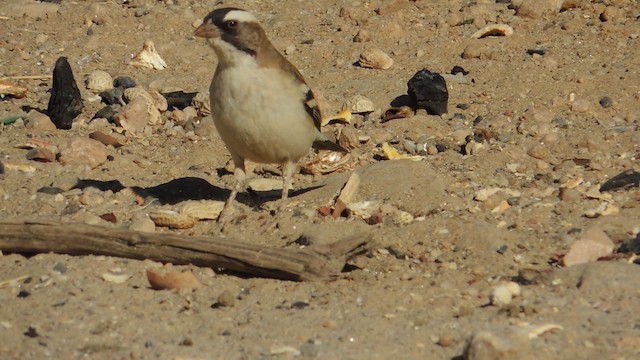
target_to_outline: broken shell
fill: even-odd
[[[504,24],[491,24],[493,25],[488,25],[482,28],[471,35],[471,38],[478,39],[490,36],[508,36],[513,34],[514,32],[513,28],[508,25]]]
[[[28,89],[25,87],[18,85],[6,82],[0,81],[0,96],[9,95],[10,95],[16,98],[21,98],[25,97]]]
[[[360,55],[358,63],[361,67],[367,68],[378,69],[388,69],[392,66],[394,62],[392,58],[380,49],[371,49],[365,51]]]
[[[111,75],[105,71],[99,70],[95,70],[86,76],[85,83],[86,89],[98,92],[109,90],[113,88],[113,79]]]
[[[155,48],[154,43],[150,40],[146,40],[143,45],[143,50],[137,54],[133,56],[133,58],[129,65],[151,68],[152,69],[161,70],[167,67],[166,63],[160,56],[157,52]]]
[[[350,110],[346,109],[341,111],[335,115],[334,116],[322,119],[321,124],[321,126],[325,126],[332,122],[333,121],[342,122],[348,124],[350,124],[352,119],[352,114]]]
[[[152,287],[157,290],[189,289],[196,289],[201,287],[202,285],[196,276],[191,271],[183,272],[170,272],[164,275],[162,275],[154,270],[148,269],[146,272],[148,281]]]
[[[154,210],[149,213],[149,216],[154,223],[158,226],[162,226],[177,229],[186,229],[190,228],[194,226],[198,220],[191,216],[171,210]]]
[[[400,154],[397,150],[392,147],[386,142],[385,141],[382,145],[382,149],[384,157],[389,160],[404,159],[415,161],[420,161],[424,159],[424,156],[412,156],[404,154]]]
[[[383,122],[385,122],[393,119],[406,118],[413,116],[413,110],[408,106],[403,106],[399,107],[393,107],[385,111],[384,115],[383,116]]]
[[[54,162],[56,158],[55,154],[53,152],[46,148],[35,148],[26,153],[26,159],[35,161],[46,162]]]
[[[225,202],[221,201],[189,201],[181,208],[180,213],[181,214],[194,218],[198,220],[214,220],[218,218],[224,207]]]
[[[349,153],[343,153],[331,151],[324,151],[317,159],[304,165],[301,169],[303,173],[310,174],[326,174],[340,170],[350,170],[355,166],[355,162]]]
[[[203,117],[211,114],[210,101],[209,92],[198,92],[192,100],[191,105],[197,110],[199,115],[203,116]]]

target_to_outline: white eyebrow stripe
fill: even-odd
[[[251,13],[247,11],[237,10],[233,10],[228,12],[224,18],[224,21],[228,21],[233,20],[240,22],[258,22],[258,19]]]

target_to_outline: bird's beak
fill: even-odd
[[[208,39],[212,38],[219,37],[220,33],[216,26],[208,22],[205,22],[199,26],[195,31],[194,34],[196,37],[200,37]]]

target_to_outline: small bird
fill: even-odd
[[[272,44],[255,16],[250,12],[236,8],[220,8],[208,14],[201,25],[195,31],[194,36],[205,38],[216,54],[218,62],[210,87],[211,113],[216,127],[232,158],[235,168],[236,183],[219,218],[218,222],[225,222],[230,215],[232,204],[238,192],[244,189],[246,176],[245,159],[260,163],[273,163],[282,164],[283,187],[280,207],[285,207],[295,167],[299,159],[306,155],[311,147],[346,152],[343,147],[330,140],[320,130],[321,116],[317,100],[301,74]]]

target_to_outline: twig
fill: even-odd
[[[1,76],[0,81],[15,80],[28,80],[47,79],[51,79],[53,75],[30,75],[28,76],[12,76],[2,77]]]

